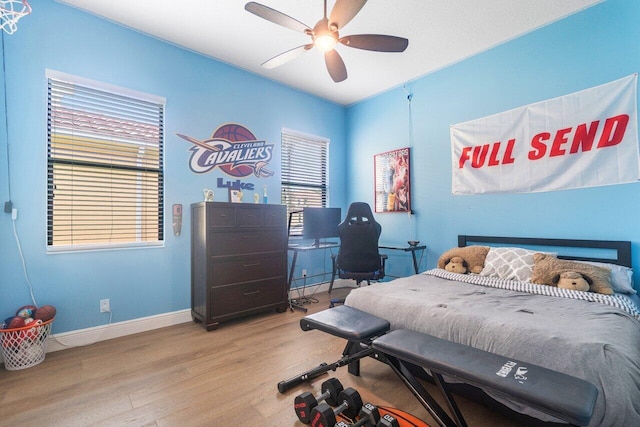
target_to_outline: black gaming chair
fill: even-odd
[[[343,222],[338,225],[338,234],[340,238],[340,246],[337,256],[332,256],[333,272],[329,290],[330,295],[336,274],[342,279],[354,279],[358,287],[363,280],[369,282],[384,278],[384,269],[387,255],[380,255],[378,248],[378,240],[381,233],[381,225],[375,221],[370,206],[363,202],[354,202],[350,206]],[[342,302],[344,300],[332,300],[332,304]]]

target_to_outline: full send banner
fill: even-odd
[[[489,193],[515,193],[540,192],[636,182],[640,179],[640,165],[637,124],[637,73],[612,82],[568,95],[532,104],[494,115],[451,126],[452,162],[452,191],[454,195]]]

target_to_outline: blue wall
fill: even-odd
[[[640,228],[637,221],[640,208],[640,183],[533,194],[455,196],[451,194],[451,173],[450,125],[494,114],[520,106],[586,89],[638,72],[640,68],[640,2],[629,0],[610,0],[466,60],[348,109],[347,130],[350,182],[348,199],[373,202],[373,154],[409,146],[409,108],[407,93],[413,93],[412,206],[415,211],[416,238],[429,246],[427,268],[434,267],[440,253],[457,245],[457,234],[626,240],[631,240],[634,266],[640,265]],[[413,238],[407,214],[386,213],[377,216],[383,227],[383,238],[401,241]]]
[[[258,136],[278,145],[282,126],[331,139],[331,205],[346,208],[351,201],[373,202],[373,154],[412,145],[412,205],[416,214],[379,214],[384,242],[401,243],[415,237],[430,247],[421,269],[433,268],[439,254],[456,244],[457,233],[477,234],[633,240],[634,266],[639,266],[640,229],[635,222],[640,209],[639,184],[634,184],[536,194],[451,196],[450,125],[598,85],[637,72],[640,64],[640,3],[633,0],[610,0],[478,55],[356,105],[345,108],[132,31],[67,6],[44,0],[32,0],[33,13],[20,21],[18,32],[11,36],[4,35],[7,89],[9,146],[4,131],[5,108],[0,102],[0,203],[8,200],[6,151],[10,150],[11,198],[19,212],[16,223],[38,304],[55,304],[59,310],[53,332],[62,332],[105,324],[109,316],[98,313],[98,299],[110,298],[115,322],[189,308],[190,300],[189,235],[173,236],[169,215],[165,225],[165,248],[46,255],[46,68],[166,97],[165,196],[167,214],[173,203],[189,204],[202,199],[202,189],[214,187],[220,172],[197,176],[188,169],[189,144],[176,136],[178,132],[205,139],[220,123],[237,122],[246,126]],[[8,316],[16,308],[31,301],[15,242],[10,215],[0,213],[0,316]],[[390,272],[394,275],[410,274],[412,268],[406,254],[390,253]],[[267,182],[271,204],[279,202],[279,173],[270,179],[251,181],[260,186]],[[410,142],[408,92],[413,93],[413,141]],[[310,265],[310,274],[322,270],[322,260]],[[279,149],[270,166],[279,172]],[[189,217],[184,215],[183,231],[189,229]],[[222,192],[216,191],[216,200],[225,200]]]
[[[110,298],[114,322],[190,308],[190,247],[188,206],[193,202],[202,201],[202,188],[214,188],[217,200],[227,201],[227,190],[215,190],[217,178],[233,179],[218,171],[198,176],[189,169],[190,144],[175,135],[177,131],[203,140],[224,122],[242,123],[258,137],[276,145],[276,154],[268,167],[278,172],[273,177],[260,179],[251,176],[244,179],[260,188],[267,183],[270,203],[280,203],[280,134],[283,127],[330,138],[331,185],[331,203],[341,207],[345,202],[346,189],[341,172],[346,166],[345,108],[168,44],[52,1],[33,0],[33,14],[22,19],[15,35],[4,35],[10,151],[11,198],[18,211],[16,225],[38,304],[53,304],[59,309],[53,332],[62,332],[100,325],[108,322],[108,315],[99,313],[99,299]],[[46,119],[47,102],[46,69],[51,69],[166,98],[165,145],[165,248],[55,254],[46,255],[46,164],[47,142]],[[7,317],[18,307],[31,302],[13,234],[11,216],[0,212],[0,317]],[[0,201],[9,200],[7,180],[7,141],[4,130],[4,106],[2,102],[0,142]],[[176,202],[184,205],[183,235],[176,237],[172,233],[171,207]]]

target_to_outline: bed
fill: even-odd
[[[393,329],[403,328],[413,330],[542,366],[587,380],[595,385],[599,392],[590,426],[623,426],[640,425],[640,315],[631,275],[631,242],[490,237],[482,236],[459,236],[458,246],[484,245],[490,247],[482,274],[456,274],[437,268],[412,276],[352,290],[346,299],[345,304],[389,320]],[[496,260],[495,253],[509,253],[511,247],[528,254],[546,252],[559,259],[574,260],[591,263],[602,263],[610,269],[615,295],[607,295],[560,289],[550,286],[533,284],[521,273],[515,281],[511,275],[484,274],[505,259]],[[460,384],[460,393],[517,415],[521,422],[558,423],[558,420],[472,388]]]

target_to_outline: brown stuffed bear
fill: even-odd
[[[532,274],[531,281],[533,283],[555,286],[554,279],[566,272],[575,272],[580,274],[589,283],[591,292],[611,295],[614,293],[610,282],[610,269],[589,264],[566,260],[559,259],[551,255],[540,253],[534,254],[534,266]]]
[[[588,280],[579,273],[572,271],[565,271],[558,275],[553,281],[558,288],[574,290],[582,291],[586,292],[590,290],[590,285]]]
[[[461,257],[467,264],[468,272],[479,274],[483,269],[485,260],[490,248],[487,246],[483,246],[471,245],[473,246],[461,247],[456,247],[449,250],[442,254],[438,261],[438,268],[445,269],[445,265],[454,257]]]
[[[466,261],[462,258],[458,256],[452,258],[445,264],[444,269],[450,272],[464,274],[468,273],[468,265]]]

